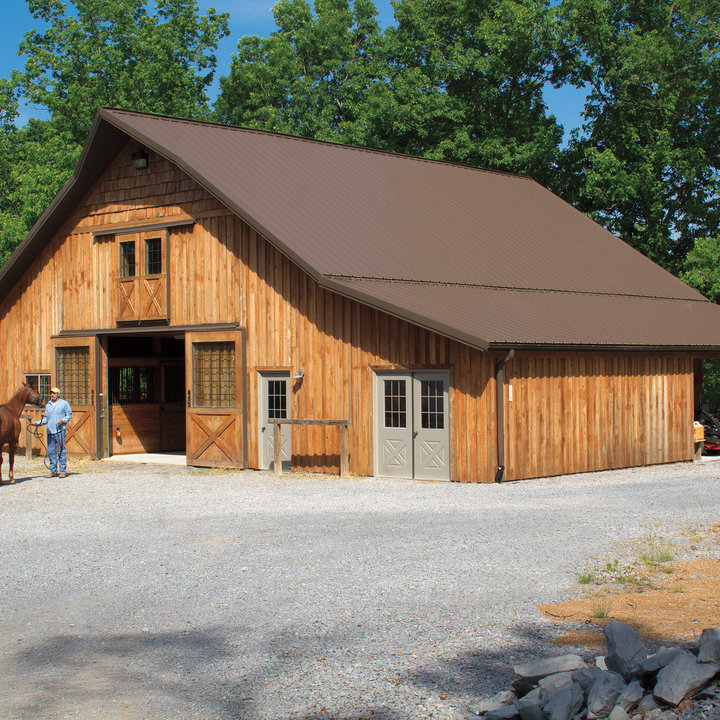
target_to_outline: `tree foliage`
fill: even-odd
[[[543,88],[551,73],[554,45],[548,0],[398,0],[395,6],[397,25],[387,31],[387,45],[390,69],[388,82],[382,87],[381,117],[378,129],[385,147],[429,157],[458,161],[482,167],[517,171],[546,181],[554,167],[563,132],[553,116],[549,116],[543,98]]]
[[[703,238],[720,238],[720,0],[394,0],[396,24],[382,31],[371,0],[281,0],[274,7],[276,30],[268,38],[242,37],[215,105],[215,117],[225,122],[524,173],[539,180],[652,258],[700,288],[692,269],[709,268]],[[68,176],[99,104],[187,117],[209,117],[206,89],[215,71],[217,41],[228,33],[227,17],[212,10],[200,17],[195,0],[156,0],[149,11],[147,0],[74,0],[69,10],[58,0],[27,0],[32,13],[44,28],[30,31],[19,49],[28,56],[24,69],[0,84],[0,228],[6,249],[18,241]],[[548,84],[581,86],[589,91],[582,124],[563,148],[562,129],[544,104],[543,93]],[[50,119],[16,127],[17,99],[47,108]]]
[[[241,39],[228,76],[220,79],[221,91],[216,104],[217,117],[223,122],[327,140],[333,140],[361,144],[372,144],[372,135],[367,124],[369,92],[384,70],[381,60],[382,46],[376,8],[370,0],[317,0],[312,8],[306,0],[279,0],[272,8],[278,29],[268,38],[252,36]]]
[[[34,17],[48,25],[44,31],[30,30],[18,50],[28,56],[24,71],[16,75],[15,81],[22,95],[28,102],[47,108],[52,118],[60,122],[78,142],[82,142],[93,119],[96,108],[103,105],[187,117],[203,117],[208,115],[208,100],[205,90],[212,80],[216,63],[215,51],[220,38],[228,34],[227,14],[218,15],[211,9],[206,16],[200,16],[195,0],[155,0],[155,14],[148,15],[147,0],[74,0],[75,12],[68,13],[66,6],[58,0],[28,0]]]
[[[215,52],[219,39],[228,34],[228,16],[211,10],[201,17],[195,0],[154,0],[155,13],[149,15],[146,0],[75,0],[71,11],[58,0],[27,0],[33,16],[45,29],[28,32],[18,51],[28,56],[25,67],[0,84],[0,130],[1,138],[0,180],[3,192],[0,201],[0,261],[4,261],[49,204],[72,172],[98,106],[103,105],[186,117],[205,118],[211,114],[205,89],[211,83],[216,64]],[[48,110],[49,120],[30,120],[23,128],[16,127],[18,99]]]
[[[683,259],[697,238],[717,234],[720,224],[720,144],[716,141],[720,132],[720,5],[717,0],[565,0],[559,6],[560,35],[565,43],[565,53],[573,61],[562,69],[566,78],[589,89],[582,132],[576,132],[564,158],[561,190],[570,201],[660,264],[677,273],[682,267]]]
[[[402,152],[524,172],[547,178],[555,160],[563,131],[547,113],[542,94],[554,45],[547,19],[548,0],[426,0],[399,0],[395,5],[397,26],[380,33],[374,5],[368,0],[317,0],[313,9],[306,0],[281,0],[274,7],[277,30],[268,38],[248,37],[241,39],[228,77],[221,79],[221,92],[215,108],[221,121],[303,135],[321,139],[351,142]]]

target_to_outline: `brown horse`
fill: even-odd
[[[6,442],[8,445],[10,485],[14,483],[14,462],[21,426],[19,418],[24,408],[27,403],[39,405],[41,401],[41,396],[35,389],[25,384],[13,396],[10,401],[0,406],[0,484],[2,484],[2,447]]]

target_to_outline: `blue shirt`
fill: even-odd
[[[67,423],[72,417],[72,411],[68,402],[61,398],[56,401],[49,401],[46,406],[43,418],[38,424],[41,425],[48,424],[47,432],[51,434],[56,434],[64,430]]]

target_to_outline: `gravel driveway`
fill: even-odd
[[[464,717],[467,704],[509,686],[512,664],[559,651],[551,640],[566,629],[541,617],[534,606],[577,595],[576,573],[608,553],[619,553],[623,542],[655,535],[682,539],[685,530],[718,522],[720,463],[683,464],[490,485],[300,476],[273,477],[267,473],[206,471],[179,467],[90,462],[73,466],[67,479],[40,479],[44,468],[18,460],[16,485],[0,487],[0,524],[3,540],[0,567],[0,715],[1,719],[264,719],[315,718],[396,720]]]

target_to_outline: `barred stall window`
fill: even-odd
[[[92,405],[90,355],[89,347],[64,347],[56,349],[57,367],[58,372],[57,383],[64,398],[73,406]]]
[[[110,400],[111,404],[147,404],[157,402],[156,387],[157,368],[137,366],[131,367],[113,367],[109,368]]]
[[[194,406],[199,407],[233,407],[235,403],[235,344],[231,342],[202,342],[193,344],[193,386]]]

